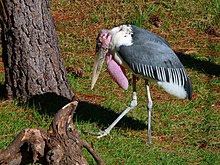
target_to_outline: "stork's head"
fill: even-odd
[[[132,30],[131,25],[122,25],[109,30],[101,30],[101,31],[98,36],[96,42],[96,51],[95,60],[94,62],[92,80],[91,89],[93,88],[97,80],[99,75],[104,61],[106,56],[107,53],[108,55],[109,50],[113,51],[113,52],[118,50],[120,46],[124,45],[128,46],[132,45]]]
[[[93,69],[92,80],[91,89],[93,88],[97,80],[101,70],[103,63],[105,59],[106,54],[108,53],[109,47],[112,37],[112,36],[109,30],[101,30],[101,31],[98,36],[96,40],[96,52],[94,64]]]

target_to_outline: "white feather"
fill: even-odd
[[[119,65],[123,65],[123,63],[124,63],[122,59],[118,54],[117,51],[114,55],[114,59]]]
[[[116,27],[111,30],[112,37],[111,44],[110,42],[111,48],[112,50],[116,50],[120,48],[119,47],[123,45],[128,46],[132,45],[133,44],[132,42],[132,38],[131,33],[132,35],[132,30],[131,26],[123,25],[122,26]]]
[[[158,85],[162,87],[162,89],[163,87],[165,91],[179,98],[184,99],[187,97],[187,93],[184,88],[184,87],[177,84],[175,84],[171,82],[164,82],[158,81],[158,83],[157,81]]]

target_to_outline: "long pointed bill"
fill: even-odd
[[[105,59],[106,53],[107,53],[106,50],[105,50],[102,48],[100,48],[98,52],[96,54],[94,63],[93,68],[92,79],[91,88],[92,90],[98,78],[101,71],[102,66]]]

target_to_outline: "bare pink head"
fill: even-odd
[[[105,29],[101,30],[101,31],[98,36],[96,40],[97,45],[96,45],[98,49],[102,48],[103,49],[108,49],[109,47],[110,42],[112,38],[112,36],[109,31],[110,30],[106,30]],[[98,50],[96,49],[96,51],[100,51]]]

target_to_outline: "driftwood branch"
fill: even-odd
[[[73,101],[62,108],[57,112],[54,118],[48,131],[42,129],[28,128],[20,132],[13,142],[5,150],[0,152],[0,164],[9,164],[18,165],[32,163],[32,164],[36,163],[56,165],[82,164],[84,165],[88,164],[86,160],[82,154],[82,147],[86,148],[87,150],[93,157],[99,165],[104,164],[100,157],[91,146],[84,140],[80,138],[80,134],[74,127],[72,119],[76,108],[78,104],[78,101]]]

